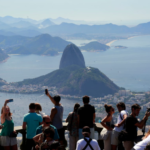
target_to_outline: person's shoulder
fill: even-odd
[[[55,126],[51,125],[49,126],[55,130],[56,129],[57,129]]]
[[[39,118],[40,117],[41,119],[41,114],[34,113],[33,115]]]
[[[97,143],[97,140],[96,139],[92,139],[93,142],[96,143]]]
[[[26,117],[30,116],[30,113],[28,113],[23,116]]]
[[[37,127],[37,131],[38,130],[42,128],[42,125],[41,125]]]
[[[84,140],[85,139],[81,139],[77,141],[78,144],[83,142]]]
[[[91,108],[95,108],[93,105],[89,104],[87,106]]]
[[[128,114],[126,110],[122,110],[120,113],[124,115],[124,114]]]

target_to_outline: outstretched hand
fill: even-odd
[[[145,114],[147,118],[150,116],[150,112],[146,112],[146,114]]]

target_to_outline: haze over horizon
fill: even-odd
[[[8,0],[4,0],[6,1],[1,1],[0,9],[1,11],[1,15],[2,17],[7,16],[12,16],[18,18],[29,18],[33,19],[38,20],[49,18],[55,19],[56,18],[60,17],[69,19],[74,20],[79,20],[88,22],[101,23],[109,23],[124,24],[135,25],[143,22],[150,21],[150,16],[149,18],[150,10],[149,8],[150,2],[149,0],[141,1],[138,2],[138,4],[136,0],[129,1],[131,0],[122,1],[118,0],[113,1],[109,0],[92,0],[84,1],[86,0],[78,1],[80,0],[73,1],[65,0],[61,1],[57,0],[54,1],[50,0],[34,0],[30,1],[28,0],[24,1],[14,0],[12,2]]]

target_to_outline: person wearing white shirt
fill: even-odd
[[[143,138],[143,140],[137,143],[132,149],[133,150],[144,150],[149,142],[150,142],[150,128],[149,130]]]
[[[76,150],[101,150],[99,146],[97,141],[95,139],[91,139],[90,136],[90,128],[87,126],[86,126],[82,129],[82,133],[84,137],[84,139],[78,140],[76,148]]]
[[[117,105],[117,108],[119,112],[117,120],[117,124],[114,125],[115,127],[112,132],[111,139],[111,150],[116,150],[118,146],[118,149],[123,149],[123,145],[122,144],[118,139],[119,133],[123,130],[125,121],[127,117],[127,113],[128,114],[126,110],[125,111],[126,107],[125,104],[123,102],[119,102]],[[118,145],[122,146],[119,148]]]

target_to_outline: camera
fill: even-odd
[[[150,112],[150,108],[147,108],[147,112]]]

